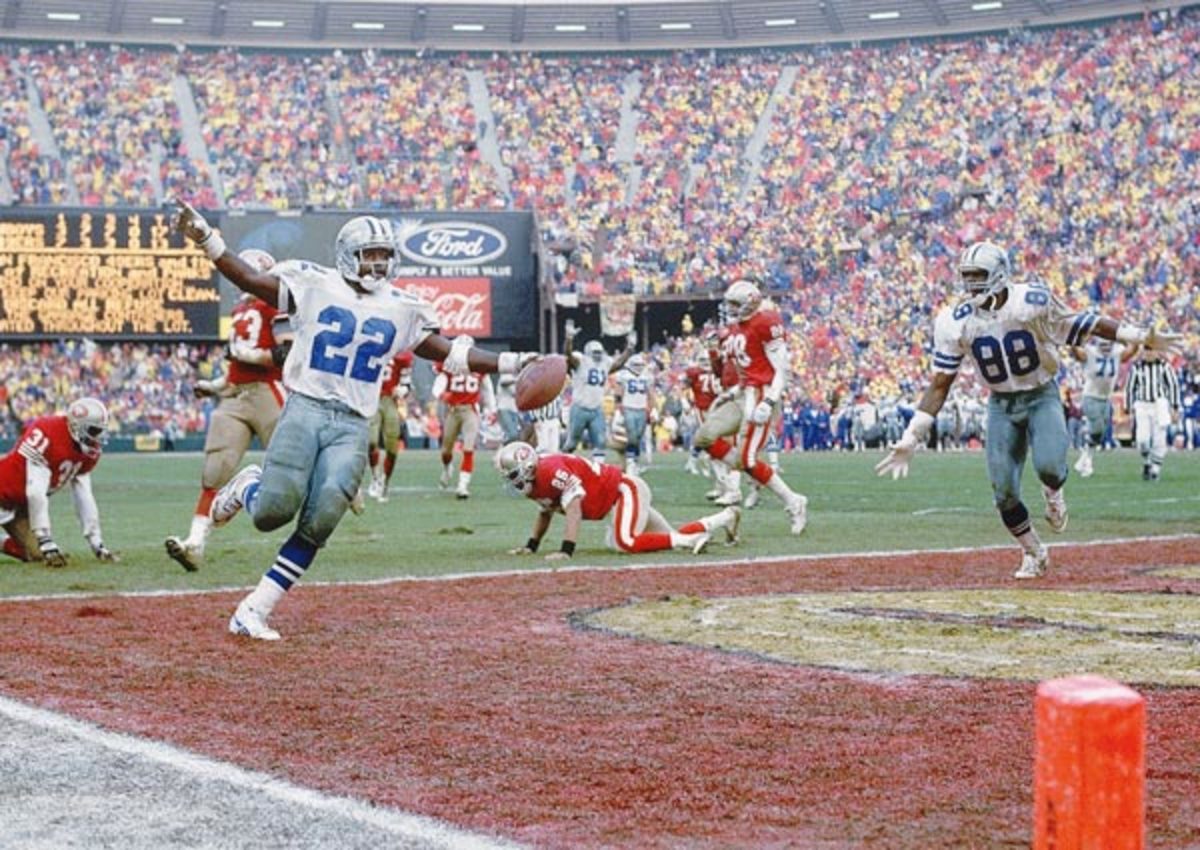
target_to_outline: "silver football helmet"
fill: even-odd
[[[748,280],[738,280],[733,283],[726,292],[723,301],[727,308],[728,316],[735,321],[743,321],[753,316],[761,307],[763,300],[762,293],[754,283]]]
[[[584,354],[596,363],[602,362],[605,352],[605,350],[601,342],[597,340],[590,340],[584,347]]]
[[[367,291],[375,291],[389,284],[398,274],[398,260],[394,233],[390,221],[371,216],[358,216],[345,223],[337,235],[335,246],[335,257],[337,269],[346,280],[358,284]],[[383,248],[388,250],[387,259],[368,262],[363,259],[363,251],[374,248]]]
[[[270,254],[264,250],[253,248],[249,248],[243,250],[238,253],[238,257],[252,267],[255,271],[262,272],[266,272],[276,264],[275,258]]]
[[[1010,274],[1010,266],[1008,256],[1004,249],[994,243],[984,241],[971,244],[961,252],[958,268],[959,281],[968,297],[969,302],[978,308],[990,298],[997,295],[1007,287]]]
[[[635,375],[640,375],[646,366],[646,360],[643,354],[638,353],[631,356],[627,361],[626,368]]]
[[[79,445],[82,452],[89,457],[98,457],[108,439],[108,428],[109,414],[104,404],[97,399],[90,397],[83,397],[70,404],[67,414],[68,429],[74,441]]]
[[[529,443],[514,441],[502,447],[495,455],[494,466],[505,482],[506,487],[512,492],[526,496],[532,489],[535,480],[538,457],[536,450]]]

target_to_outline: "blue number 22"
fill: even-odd
[[[348,353],[340,353],[338,349],[345,349],[354,342],[358,321],[351,311],[332,304],[323,309],[317,317],[320,324],[329,328],[316,335],[313,342],[309,365],[317,370],[337,375],[345,375],[347,367],[351,363]],[[396,334],[395,325],[389,320],[372,317],[363,322],[361,332],[367,338],[359,342],[348,377],[369,383],[377,381],[383,366],[383,359],[390,350]]]

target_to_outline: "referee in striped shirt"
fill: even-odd
[[[1154,481],[1159,479],[1162,465],[1167,449],[1167,430],[1174,416],[1181,407],[1180,385],[1175,371],[1163,356],[1157,351],[1143,351],[1132,367],[1125,388],[1125,408],[1134,414],[1136,443],[1143,459],[1143,480]]]

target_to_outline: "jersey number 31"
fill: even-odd
[[[376,317],[367,318],[360,327],[363,339],[355,340],[358,323],[356,316],[350,310],[334,305],[324,307],[317,317],[320,324],[329,328],[314,336],[309,366],[317,370],[345,377],[349,365],[349,378],[373,384],[379,377],[383,366],[383,359],[390,350],[396,335],[396,327],[391,321]]]

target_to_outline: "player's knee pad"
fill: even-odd
[[[202,487],[210,489],[219,489],[231,479],[237,470],[243,454],[234,447],[223,447],[205,451],[201,482]]]

